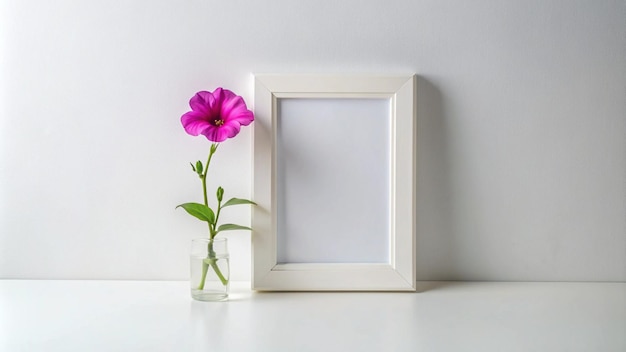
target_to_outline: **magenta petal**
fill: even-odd
[[[229,115],[228,120],[230,122],[235,122],[241,125],[246,126],[250,124],[254,119],[254,116],[252,112],[246,109],[241,109],[240,111],[234,112]]]
[[[213,95],[209,92],[205,91],[200,91],[195,94],[190,100],[189,104],[192,110],[207,113],[205,112],[209,112],[215,103],[215,99]]]
[[[220,102],[222,104],[227,101],[237,97],[237,95],[231,91],[227,89],[224,89],[218,86],[212,94],[216,101]]]
[[[219,127],[211,126],[201,133],[206,136],[210,141],[217,142],[221,142],[229,138],[236,136],[240,130],[240,126],[237,124],[233,124],[229,125],[224,125]]]
[[[195,111],[191,111],[184,114],[181,118],[181,122],[186,132],[191,135],[196,136],[200,134],[209,127],[213,126],[204,119],[203,120],[204,115]]]
[[[227,115],[234,111],[242,109],[246,109],[246,106],[242,98],[238,96],[233,96],[233,97],[226,100],[222,103],[221,109],[221,113]]]
[[[240,131],[240,125],[237,123],[229,123],[222,126],[221,125],[221,130],[226,134],[228,138],[232,138],[236,136]]]
[[[227,121],[236,121],[240,124],[246,126],[250,124],[254,120],[254,116],[252,112],[248,110],[245,103],[241,97],[237,96],[232,99],[222,104],[221,112],[222,116],[225,116]]]
[[[210,127],[203,131],[202,134],[208,139],[213,142],[221,142],[227,139],[228,138],[226,134],[222,131],[222,127],[220,127],[210,126]]]
[[[202,133],[206,138],[213,142],[220,142],[224,140],[225,138],[221,140],[217,137],[219,137],[218,132],[220,131],[214,126],[210,126],[209,128],[205,129]]]

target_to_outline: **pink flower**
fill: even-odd
[[[240,127],[249,125],[254,119],[252,111],[248,110],[243,98],[226,89],[219,87],[213,93],[205,91],[198,92],[191,98],[189,103],[192,110],[182,115],[181,120],[183,127],[187,133],[194,136],[203,135],[212,142],[221,142],[229,138],[235,137],[240,132]]]

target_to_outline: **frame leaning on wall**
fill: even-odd
[[[253,200],[259,205],[253,208],[252,218],[253,268],[252,289],[264,291],[415,291],[415,150],[416,80],[414,75],[396,76],[351,76],[277,75],[255,75],[255,109],[256,121],[254,127]],[[383,150],[378,164],[369,166],[376,176],[369,176],[378,186],[374,193],[368,191],[358,195],[363,198],[354,205],[382,203],[382,210],[371,210],[371,214],[351,215],[345,221],[357,225],[369,218],[383,219],[383,227],[369,230],[369,226],[355,230],[326,226],[334,221],[326,216],[337,214],[336,222],[343,221],[342,212],[347,208],[335,209],[331,205],[322,209],[323,216],[318,216],[315,200],[288,197],[315,189],[314,198],[331,199],[352,184],[312,184],[323,178],[324,168],[308,168],[306,163],[315,159],[317,152],[307,153],[307,146],[299,147],[297,137],[287,141],[294,133],[307,136],[308,131],[297,131],[298,126],[314,126],[318,116],[325,123],[332,120],[345,125],[343,130],[367,135],[354,139],[373,146],[367,150]],[[357,162],[365,157],[353,149],[338,134],[315,134],[308,140],[323,146],[336,144],[338,152],[346,151],[342,157]],[[371,109],[363,104],[373,104],[373,111],[382,111],[382,116],[373,115],[365,118],[385,121],[384,138],[369,138],[370,133],[379,133],[374,126],[369,130],[353,126],[369,124],[360,119],[360,111],[367,115]],[[328,237],[318,240],[324,245],[314,250],[316,239],[303,229],[318,225],[317,233],[329,233]],[[320,177],[312,177],[304,170],[301,177],[286,175],[284,171],[303,168],[322,173]],[[302,225],[303,232],[299,234],[298,225],[305,217],[296,214],[301,206],[316,221]],[[322,112],[341,114],[345,111],[352,112],[349,118],[324,117]],[[351,243],[327,258],[335,243]],[[360,247],[373,250],[371,257],[363,257]],[[288,168],[295,159],[300,165],[296,168]],[[338,199],[346,205],[351,199]],[[317,161],[330,159],[317,156]]]

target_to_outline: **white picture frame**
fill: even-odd
[[[415,242],[415,159],[416,79],[414,75],[391,76],[340,76],[256,74],[254,78],[254,106],[255,116],[253,149],[253,177],[252,198],[257,204],[252,211],[252,251],[253,256],[252,289],[262,291],[416,291]],[[378,139],[356,138],[363,143],[380,143],[380,148],[387,151],[371,169],[386,175],[375,198],[385,195],[383,203],[385,214],[371,214],[387,220],[383,234],[372,233],[362,237],[378,243],[383,235],[389,245],[381,247],[387,253],[381,258],[377,253],[374,261],[336,258],[329,260],[311,260],[284,262],[285,257],[300,257],[298,252],[285,252],[281,239],[288,238],[290,243],[299,238],[277,232],[279,227],[298,205],[290,207],[288,212],[283,211],[277,195],[296,193],[296,188],[307,190],[308,184],[300,185],[297,177],[289,177],[289,190],[281,178],[288,160],[286,151],[281,150],[281,133],[296,132],[301,121],[315,122],[306,117],[297,121],[291,120],[314,110],[307,103],[345,106],[356,111],[370,111],[359,106],[361,101],[370,103],[374,99],[374,110],[380,111],[381,104],[389,104],[381,120],[387,128],[386,138]],[[319,186],[318,192],[328,189],[327,198],[337,197],[333,189],[342,189],[342,184],[333,187]],[[296,111],[293,115],[280,116],[283,110]],[[336,135],[323,143],[339,143]],[[320,240],[327,246],[333,246],[334,240]],[[355,236],[344,231],[332,236]],[[299,149],[295,139],[288,150]],[[297,232],[297,216],[290,226]],[[327,134],[318,134],[314,138],[323,140]],[[299,163],[307,162],[308,158],[299,157]],[[351,248],[359,248],[361,244],[355,242]],[[357,116],[349,123],[358,124]],[[326,211],[343,211],[331,208]],[[378,150],[378,144],[371,150]],[[377,245],[371,245],[376,252]],[[331,106],[327,110],[337,110]],[[346,255],[353,250],[345,250]],[[354,155],[355,159],[363,156]]]

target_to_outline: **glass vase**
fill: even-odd
[[[229,256],[226,238],[220,238],[214,239],[202,238],[202,239],[192,239],[190,259],[190,281],[191,295],[193,299],[201,301],[223,301],[228,299],[230,274],[229,261]]]

